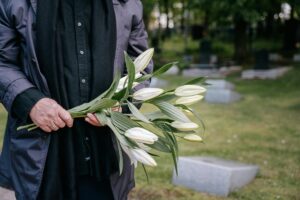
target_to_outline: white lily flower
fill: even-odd
[[[195,123],[191,122],[185,122],[175,121],[171,123],[171,126],[181,131],[191,131],[196,129],[199,128],[199,125]]]
[[[178,96],[182,97],[191,96],[197,95],[205,92],[206,90],[205,88],[198,85],[182,85],[184,86],[177,87],[175,91],[175,95]]]
[[[158,165],[157,164],[155,160],[145,151],[141,149],[137,149],[137,148],[135,149],[129,149],[129,152],[130,150],[132,154],[135,159],[140,162],[146,165],[154,167]]]
[[[150,151],[151,149],[151,148],[143,143],[141,143],[137,142],[137,145],[142,149],[146,151]]]
[[[203,140],[201,137],[195,134],[187,134],[188,135],[184,136],[184,139],[189,141],[196,142],[202,142]]]
[[[137,91],[133,94],[133,98],[137,100],[144,101],[151,99],[160,95],[164,92],[164,90],[160,88],[143,88]]]
[[[148,65],[152,58],[154,53],[154,49],[152,48],[151,48],[147,50],[141,54],[134,60],[135,70],[136,72],[140,72],[144,70]]]
[[[193,95],[195,96],[181,97],[176,100],[176,104],[191,105],[197,102],[202,100],[203,98],[203,96],[201,95]]]
[[[123,89],[125,85],[126,88],[128,84],[128,75],[127,75],[123,77],[119,80],[118,86],[118,90],[116,91],[119,91]],[[135,80],[143,76],[142,75],[142,74],[138,72],[138,73],[135,74]],[[133,83],[135,84],[134,87],[139,83],[135,82]],[[125,83],[126,81],[126,85]]]
[[[118,92],[122,90],[123,89],[128,86],[128,84],[124,85],[124,83],[120,84],[120,81],[116,90],[116,92]],[[140,84],[141,83],[135,82],[134,81],[132,86],[133,88]]]
[[[132,152],[128,147],[123,145],[122,147],[123,151],[127,154],[131,162],[131,165],[134,165],[136,169],[137,166],[137,163],[138,161],[134,156],[132,153]]]
[[[138,127],[134,127],[134,128],[129,129],[125,132],[125,136],[135,141],[135,142],[147,144],[152,144],[156,141],[158,140],[158,136],[151,132],[143,128]]]

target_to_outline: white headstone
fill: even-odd
[[[295,54],[293,57],[293,61],[296,62],[300,62],[300,54]]]
[[[220,196],[227,196],[231,192],[244,186],[253,180],[259,170],[258,166],[254,165],[250,165],[242,163],[231,161],[221,159],[212,157],[180,157],[178,161],[178,177],[176,174],[175,169],[173,175],[173,184],[186,187],[200,192],[204,192]]]
[[[220,70],[214,69],[204,69],[190,68],[192,69],[187,69],[183,70],[183,74],[182,75],[186,77],[198,77],[203,76],[213,78],[221,78],[224,76],[218,71]]]
[[[280,54],[276,53],[270,53],[269,55],[269,59],[270,61],[274,61],[274,62],[282,60],[282,56]]]
[[[208,89],[228,89],[232,90],[234,89],[234,85],[231,83],[225,80],[219,79],[208,79],[206,82],[211,85],[207,86]]]
[[[243,71],[242,74],[242,79],[276,79],[282,76],[292,68],[290,67],[278,67],[278,68],[263,70],[258,70],[252,69]]]
[[[174,65],[166,72],[165,73],[165,74],[170,75],[177,75],[179,72],[178,66]]]
[[[238,93],[229,89],[209,89],[206,91],[205,100],[206,102],[213,103],[227,104],[235,102],[240,100],[241,99],[241,95]]]
[[[168,82],[164,80],[156,78],[157,77],[153,77],[151,80],[151,82],[150,86],[153,87],[160,87],[158,88],[162,87],[166,87],[168,84]]]

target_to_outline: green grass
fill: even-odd
[[[176,187],[171,184],[172,168],[172,162],[170,157],[166,155],[156,158],[158,164],[158,168],[147,168],[150,178],[150,182],[148,184],[141,165],[137,168],[136,173],[137,186],[131,195],[131,200],[163,200],[167,199],[190,200],[216,200],[223,199],[227,200],[236,199],[241,199],[258,200],[262,199],[271,200],[278,199],[289,200],[300,199],[300,124],[300,69],[295,69],[279,80],[258,80],[246,81],[233,77],[229,79],[236,84],[236,90],[243,95],[243,100],[237,103],[226,105],[220,105],[210,104],[203,102],[195,107],[203,117],[207,128],[206,132],[204,136],[205,144],[193,143],[181,141],[180,148],[180,155],[190,156],[195,155],[202,156],[206,155],[213,156],[245,162],[259,165],[260,171],[255,180],[245,187],[233,193],[227,198],[216,197],[186,189],[182,187]],[[171,83],[169,85],[178,84],[186,80],[185,78],[173,76],[162,77]],[[5,116],[3,109],[0,113],[1,126],[0,130],[3,134]],[[144,106],[142,110],[150,110],[150,107]]]

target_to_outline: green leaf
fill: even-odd
[[[182,85],[191,85],[195,84],[199,83],[197,84],[201,83],[199,84],[205,83],[206,77],[200,77],[193,79],[189,81],[188,81],[184,84]]]
[[[116,127],[124,132],[131,128],[138,127],[140,127],[140,125],[123,114],[119,112],[111,112],[111,118],[113,123]]]
[[[179,62],[171,62],[173,63],[169,63],[165,65],[153,72],[153,77],[156,76],[160,75],[166,72],[173,66]]]
[[[120,72],[118,71],[117,71],[114,78],[113,82],[110,87],[106,92],[105,90],[105,95],[104,93],[103,97],[108,98],[110,99],[115,93],[117,89],[121,76]]]
[[[157,106],[162,112],[171,118],[178,121],[185,122],[190,122],[189,118],[179,109],[171,104],[167,102],[154,102],[153,104]]]
[[[106,115],[104,115],[106,114],[102,112],[98,112],[96,114],[95,112],[95,116],[97,117],[97,119],[102,123],[100,124],[107,125],[108,119]]]
[[[142,164],[143,169],[146,176],[147,181],[149,184],[149,178],[146,168],[144,164]]]
[[[192,113],[200,123],[205,133],[206,128],[205,124],[200,116],[197,112],[185,105],[179,104],[174,106],[179,107],[180,107],[191,112],[192,112]]]
[[[104,99],[101,99],[91,106],[86,112],[89,113],[87,112],[91,113],[95,112],[100,111],[103,109],[105,109],[113,107],[117,102],[119,101],[106,98],[102,98]]]
[[[117,158],[118,156],[119,170],[119,174],[120,176],[123,172],[124,164],[122,151],[120,143],[117,139],[116,141],[118,150],[118,154]]]
[[[134,64],[136,69],[135,68],[136,72],[138,72],[143,71],[149,64],[153,56],[154,50],[155,49],[151,48],[147,50],[142,53],[134,60]]]
[[[153,144],[148,144],[146,145],[156,150],[161,152],[170,153],[172,152],[169,147],[169,144],[167,144],[164,142],[163,141],[160,136],[158,141],[157,141]]]
[[[121,101],[125,94],[126,94],[127,88],[124,88],[122,89],[118,92],[115,93],[112,98],[113,99],[120,101]]]
[[[135,80],[135,81],[141,83],[139,82],[143,82],[151,78],[152,78],[152,74],[147,74],[145,75],[144,75],[141,77]]]
[[[92,102],[88,102],[90,103],[84,103],[80,105],[68,110],[69,113],[70,111],[70,114],[75,113],[73,114],[78,113],[79,113],[84,111],[88,109],[92,104]]]
[[[133,83],[135,79],[135,68],[134,64],[132,60],[126,52],[124,52],[125,58],[125,62],[128,75],[128,85],[126,89],[126,91],[122,99],[124,100],[127,99],[129,94],[132,89]]]
[[[117,140],[123,145],[127,146],[131,146],[130,145],[127,141],[125,136],[123,136],[120,132],[114,125],[111,120],[112,119],[107,118],[107,124],[111,130],[112,130],[115,135]]]
[[[144,114],[140,112],[140,110],[136,108],[136,106],[129,101],[127,101],[128,107],[133,115],[135,115],[133,116],[137,118],[137,119],[146,123],[151,123],[148,119]]]
[[[154,98],[147,101],[147,103],[149,103],[157,101],[170,101],[174,99],[175,98],[177,98],[177,96],[172,93],[167,93],[163,94],[159,96]]]
[[[158,111],[151,112],[147,113],[144,113],[145,116],[151,121],[152,121],[159,118],[165,118],[165,116],[160,110]]]

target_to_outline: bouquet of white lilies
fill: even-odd
[[[200,101],[203,97],[202,94],[207,90],[200,84],[205,85],[205,79],[201,77],[189,81],[183,85],[173,89],[166,90],[159,88],[144,88],[132,93],[134,87],[154,77],[162,74],[170,69],[175,63],[170,63],[162,67],[150,74],[145,73],[144,70],[148,65],[152,58],[154,51],[152,48],[143,53],[133,61],[125,51],[125,61],[128,74],[121,78],[120,73],[115,73],[114,80],[109,89],[92,101],[73,108],[68,110],[73,118],[78,118],[85,117],[89,113],[94,113],[101,123],[101,124],[109,126],[116,137],[118,148],[119,171],[122,173],[123,167],[123,159],[122,150],[129,156],[131,163],[137,166],[138,161],[144,165],[153,166],[157,165],[153,157],[155,152],[163,152],[171,154],[175,165],[175,169],[177,169],[178,148],[177,138],[181,138],[190,141],[202,142],[202,139],[197,131],[201,126],[204,130],[204,126],[199,116],[189,106]],[[158,110],[150,113],[143,113],[136,107],[143,104],[153,104]],[[113,111],[112,107],[118,107],[127,105],[131,113],[127,114]],[[18,130],[23,129],[32,130],[38,127],[34,124],[19,127]],[[193,122],[190,118],[195,119]]]

